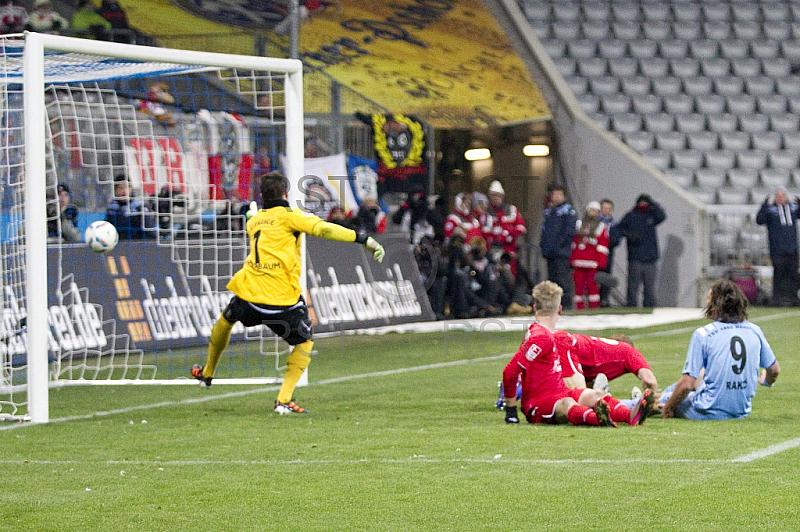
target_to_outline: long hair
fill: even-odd
[[[738,285],[727,279],[720,279],[713,284],[709,292],[709,298],[707,307],[705,309],[705,317],[709,319],[726,323],[738,323],[747,319],[748,299]]]

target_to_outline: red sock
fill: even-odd
[[[575,404],[568,410],[567,417],[569,422],[575,425],[587,425],[600,426],[595,412],[591,408],[579,404]]]
[[[616,422],[620,422],[629,423],[630,421],[631,410],[618,400],[607,394],[603,399],[609,405],[610,415],[611,419]]]

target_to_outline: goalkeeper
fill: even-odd
[[[301,261],[301,233],[336,241],[361,243],[370,253],[376,261],[381,262],[384,256],[384,249],[375,239],[290,207],[286,178],[279,172],[271,172],[261,177],[262,210],[255,212],[249,210],[246,228],[250,241],[250,251],[242,268],[233,277],[226,287],[235,294],[212,329],[206,365],[194,365],[191,375],[209,387],[222,352],[229,344],[232,327],[238,320],[248,327],[264,324],[293,347],[287,361],[286,374],[274,405],[274,411],[283,414],[309,412],[294,401],[293,393],[298,381],[309,364],[313,345],[311,323],[300,285]]]

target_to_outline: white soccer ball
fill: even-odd
[[[119,235],[114,225],[109,222],[100,220],[91,223],[88,227],[85,233],[85,242],[94,252],[104,252],[113,250],[119,240]]]

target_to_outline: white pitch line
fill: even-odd
[[[800,446],[800,438],[795,439],[772,445],[767,447],[742,456],[733,459],[732,462],[743,463],[751,462],[765,458]]]

